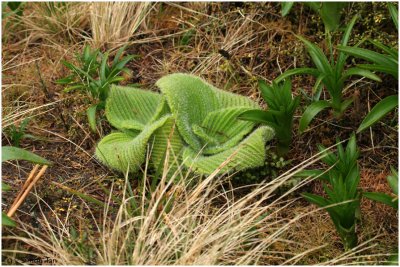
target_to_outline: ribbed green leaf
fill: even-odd
[[[130,172],[135,172],[145,160],[146,151],[149,139],[156,130],[165,124],[170,117],[167,115],[158,120],[153,123],[146,125],[140,133],[132,134],[118,132],[112,133],[103,138],[96,147],[96,151],[95,153],[97,158],[106,165],[121,172],[125,172],[129,169]]]
[[[52,165],[52,162],[45,159],[29,151],[20,148],[9,146],[2,146],[2,162],[10,160],[24,160],[29,161],[33,163],[47,165]]]
[[[204,119],[201,125],[207,135],[212,137],[218,140],[218,144],[222,144],[236,137],[240,140],[247,134],[251,131],[255,124],[253,122],[249,122],[238,120],[238,116],[250,108],[224,108],[209,113]],[[205,145],[205,143],[202,144]]]
[[[175,121],[171,116],[163,125],[155,131],[149,142],[151,151],[151,160],[155,169],[161,171],[164,166],[165,160],[167,153],[168,148],[168,167],[171,175],[177,169],[180,162],[181,151],[184,147],[184,143],[180,136],[177,128],[175,124]]]
[[[236,146],[220,153],[208,156],[204,156],[190,148],[185,148],[183,155],[184,164],[188,167],[193,169],[194,171],[205,174],[210,174],[219,169],[220,172],[239,170],[261,166],[264,164],[265,156],[265,142],[269,140],[273,137],[274,133],[273,129],[267,126],[262,126],[254,131],[246,138]]]
[[[109,95],[106,104],[106,115],[109,122],[115,127],[119,129],[127,129],[142,130],[147,124],[152,122],[167,113],[163,98],[160,94],[145,90],[130,87],[112,86],[110,89]]]
[[[185,141],[196,151],[200,151],[204,144],[199,136],[194,133],[193,126],[195,125],[204,127],[203,122],[207,116],[213,116],[211,112],[224,108],[234,108],[247,107],[258,108],[257,104],[246,97],[223,91],[214,87],[198,77],[191,75],[178,73],[165,76],[158,80],[156,84],[161,90],[166,97],[169,106],[176,119],[176,123],[179,131]],[[214,128],[221,128],[221,125],[215,125]],[[198,128],[196,132],[200,133]]]
[[[307,108],[304,112],[300,120],[299,125],[299,132],[301,133],[307,128],[309,124],[316,115],[324,109],[330,107],[331,103],[327,101],[323,100],[315,102],[314,102],[310,105]]]
[[[357,132],[358,133],[364,130],[369,127],[370,127],[378,121],[384,116],[396,107],[398,106],[398,95],[393,95],[387,97],[374,106],[364,119],[358,129]]]
[[[194,76],[183,74],[172,74],[163,77],[156,82],[156,85],[160,88],[162,93],[165,95],[169,106],[176,119],[176,123],[179,131],[186,143],[187,143],[196,150],[200,150],[202,146],[201,142],[197,136],[193,132],[192,125],[200,125],[208,113],[218,108],[218,102],[214,88],[199,78]]]

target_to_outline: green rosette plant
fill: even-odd
[[[106,115],[111,124],[119,130],[103,138],[97,146],[96,155],[104,163],[114,169],[125,172],[129,165],[129,171],[136,171],[145,160],[147,148],[152,148],[149,154],[153,165],[157,169],[162,168],[168,147],[172,153],[168,158],[169,163],[176,166],[183,164],[186,168],[191,169],[200,174],[209,174],[217,170],[224,172],[263,166],[266,155],[265,143],[273,137],[274,131],[270,126],[264,126],[254,129],[256,123],[239,120],[238,116],[247,110],[258,108],[257,104],[246,97],[223,91],[212,86],[196,76],[185,74],[172,74],[163,77],[157,81],[156,85],[160,88],[162,94],[126,87],[113,86],[110,91],[110,95],[106,105]]]

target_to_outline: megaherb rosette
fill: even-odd
[[[242,170],[264,165],[266,153],[265,145],[274,135],[273,129],[267,126],[263,126],[256,128],[253,122],[239,120],[238,116],[247,110],[259,108],[257,104],[246,97],[230,93],[216,88],[196,76],[185,74],[172,74],[159,79],[156,84],[160,89],[162,94],[156,93],[134,88],[115,86],[111,88],[110,93],[106,106],[106,116],[110,123],[119,130],[103,138],[97,146],[96,155],[101,161],[110,167],[123,172],[130,171],[136,171],[145,160],[146,154],[150,155],[151,164],[157,169],[162,168],[165,163],[177,166],[181,165],[202,174],[209,174],[218,169],[222,172]],[[164,157],[168,154],[167,162]]]

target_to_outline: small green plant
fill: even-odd
[[[26,131],[27,126],[30,120],[30,118],[25,118],[20,124],[19,126],[13,125],[12,125],[6,129],[5,130],[6,134],[8,135],[11,140],[11,142],[15,147],[19,147],[20,145],[21,140],[28,138],[33,139],[40,139],[40,138],[30,134],[27,134]]]
[[[69,62],[65,61],[62,62],[66,67],[72,71],[72,74],[64,78],[57,80],[58,84],[67,85],[63,92],[68,92],[76,90],[82,91],[90,96],[93,103],[87,110],[87,115],[90,127],[94,131],[96,131],[96,111],[104,109],[106,100],[109,92],[110,86],[126,79],[120,74],[125,73],[130,73],[129,69],[124,66],[136,56],[130,55],[123,57],[125,46],[120,48],[117,52],[110,67],[108,64],[109,52],[103,54],[98,50],[92,50],[89,46],[85,46],[82,54],[76,56],[78,63],[78,67]]]
[[[247,110],[258,108],[257,104],[246,97],[226,92],[216,88],[197,77],[185,74],[171,74],[159,79],[156,84],[160,89],[163,95],[152,92],[129,87],[112,86],[106,106],[106,115],[109,122],[120,131],[109,134],[101,140],[96,149],[96,156],[107,165],[122,172],[138,170],[145,159],[146,152],[149,142],[151,149],[151,160],[155,169],[162,170],[168,146],[172,148],[169,158],[169,166],[176,165],[177,160],[186,167],[202,174],[209,174],[218,169],[223,172],[234,170],[242,170],[262,166],[266,156],[265,143],[273,137],[274,131],[271,127],[262,126],[254,130],[255,122],[238,120],[238,116]]]
[[[347,2],[304,2],[304,4],[311,8],[314,12],[318,13],[322,20],[325,26],[325,31],[333,31],[337,30],[340,25],[341,11],[347,6]],[[288,1],[290,2],[281,2],[281,12],[283,17],[289,13],[295,2]]]
[[[357,64],[357,67],[368,70],[389,74],[398,80],[398,49],[394,47],[388,47],[377,41],[371,40],[367,40],[378,49],[384,52],[384,54],[369,50],[357,47],[338,46],[338,50],[349,55],[368,61],[372,62],[372,64]],[[391,95],[378,102],[367,115],[360,125],[357,131],[358,133],[370,127],[377,122],[388,113],[398,106],[398,95]],[[393,21],[398,30],[398,12],[392,3],[388,3],[390,13]]]
[[[278,141],[277,149],[278,155],[283,156],[287,154],[292,140],[292,131],[294,114],[300,102],[300,96],[292,98],[291,83],[290,79],[286,79],[283,84],[279,84],[274,81],[270,86],[263,81],[259,81],[259,87],[261,91],[263,99],[264,99],[268,106],[268,110],[264,111],[257,109],[246,111],[238,118],[242,119],[257,122],[271,126],[275,130]]]
[[[300,36],[296,36],[305,44],[309,54],[317,68],[299,68],[287,71],[279,76],[276,80],[278,82],[290,76],[298,74],[308,74],[316,77],[316,83],[314,87],[316,95],[318,95],[318,98],[324,86],[326,88],[330,96],[330,100],[319,100],[314,102],[307,107],[302,116],[299,123],[299,131],[303,132],[318,113],[327,108],[333,109],[336,118],[340,118],[345,111],[353,101],[353,98],[343,99],[343,93],[345,82],[349,77],[356,75],[368,78],[377,81],[382,81],[379,77],[370,71],[360,68],[355,67],[344,70],[347,56],[344,52],[339,52],[336,62],[334,62],[332,45],[330,48],[331,52],[330,60],[326,57],[324,53],[319,47]],[[345,46],[349,39],[351,31],[358,16],[354,16],[350,23],[347,26],[341,41],[341,45]]]
[[[325,152],[325,156],[322,161],[332,168],[320,176],[324,183],[324,190],[327,195],[327,198],[309,193],[304,193],[303,196],[310,202],[326,209],[330,216],[342,240],[345,250],[349,250],[357,245],[357,235],[355,230],[357,215],[360,209],[360,194],[358,191],[358,186],[360,178],[359,167],[357,161],[359,154],[356,144],[355,135],[353,134],[348,142],[345,150],[340,142],[337,146],[338,148],[338,154],[336,155],[330,152]],[[323,146],[319,146],[321,152],[326,150]]]

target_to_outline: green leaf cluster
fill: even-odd
[[[70,92],[76,90],[82,91],[88,94],[95,103],[87,109],[87,113],[89,124],[92,130],[96,132],[96,111],[104,109],[105,103],[109,93],[110,86],[124,80],[122,73],[130,74],[130,70],[124,66],[136,56],[130,55],[123,57],[125,46],[120,48],[117,52],[111,65],[108,64],[109,52],[103,54],[98,50],[92,50],[89,46],[85,46],[82,55],[76,55],[78,66],[66,61],[61,61],[72,73],[68,76],[58,80],[57,83],[67,86],[66,87],[63,92]]]
[[[299,131],[303,132],[316,115],[326,108],[332,108],[337,118],[340,117],[353,101],[353,98],[344,99],[343,95],[343,91],[346,80],[352,76],[359,76],[371,79],[380,82],[381,80],[378,76],[369,70],[356,67],[353,67],[345,70],[345,65],[348,55],[343,52],[339,52],[335,63],[332,54],[329,60],[319,47],[300,36],[296,36],[304,43],[311,58],[316,68],[300,68],[287,71],[275,79],[278,82],[293,75],[302,74],[306,74],[314,76],[317,79],[314,88],[314,92],[317,96],[317,100],[324,86],[330,95],[330,100],[318,100],[309,105],[301,117],[299,125]],[[357,18],[357,14],[347,26],[341,40],[341,45],[344,46],[348,43],[351,31]]]
[[[209,174],[218,169],[223,172],[233,170],[241,170],[254,167],[263,166],[265,157],[265,143],[273,137],[275,131],[266,125],[253,130],[255,123],[247,121],[238,120],[238,116],[248,110],[258,108],[257,104],[245,97],[227,92],[216,88],[196,76],[178,73],[165,76],[158,80],[156,84],[160,89],[161,94],[129,87],[112,86],[106,105],[106,115],[111,125],[120,130],[110,134],[102,139],[99,143],[96,150],[96,156],[109,167],[123,172],[130,171],[136,171],[144,161],[147,150],[154,168],[158,170],[164,166],[164,158],[168,151],[169,166],[176,168],[182,164],[198,173]]]
[[[326,198],[310,193],[304,193],[303,195],[308,201],[326,209],[330,216],[334,224],[336,229],[340,236],[346,250],[353,248],[357,245],[357,235],[355,230],[357,217],[360,207],[360,194],[358,191],[358,186],[360,179],[359,167],[357,161],[359,154],[356,144],[355,135],[353,134],[348,142],[345,150],[340,142],[337,146],[338,149],[337,154],[330,152],[324,152],[324,156],[323,160],[330,168],[327,172],[321,175],[320,170],[313,174],[319,173],[324,183],[324,190],[327,196]],[[327,151],[324,147],[320,145],[320,151]]]
[[[398,80],[398,49],[393,47],[389,47],[377,41],[369,39],[368,41],[372,44],[379,50],[383,51],[385,53],[380,53],[355,46],[356,47],[351,47],[343,45],[338,46],[338,50],[349,55],[371,62],[371,64],[357,64],[357,67],[365,70],[386,73]],[[357,131],[360,132],[370,127],[377,122],[388,113],[398,106],[398,95],[393,95],[387,97],[376,104],[363,120]],[[388,3],[389,11],[397,30],[398,28],[398,12],[392,3]]]
[[[268,105],[268,109],[266,111],[255,109],[246,111],[238,118],[246,120],[257,122],[270,126],[275,130],[278,141],[277,150],[278,154],[282,156],[287,154],[292,140],[292,133],[294,114],[300,102],[300,97],[292,98],[291,86],[291,82],[289,78],[282,84],[274,82],[270,85],[263,81],[259,81],[259,86],[263,98]]]

